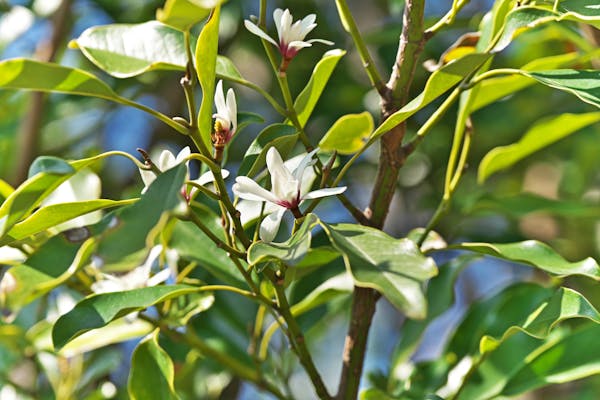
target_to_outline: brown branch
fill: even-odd
[[[17,138],[18,142],[17,148],[16,165],[12,180],[13,185],[17,186],[27,178],[29,167],[38,153],[39,138],[43,120],[46,101],[46,95],[41,92],[35,92],[30,94],[30,102]],[[34,57],[40,61],[49,62],[54,60],[57,52],[64,40],[68,32],[68,21],[71,14],[71,8],[72,0],[63,0],[55,12],[52,17],[52,34],[49,40],[41,43],[37,48]]]
[[[406,104],[417,63],[425,42],[423,13],[424,9],[424,0],[406,0],[404,14],[403,27],[396,59],[390,79],[387,84],[388,91],[382,100],[382,116],[383,120]],[[350,322],[345,344],[343,363],[338,393],[335,399],[348,400],[357,398],[363,367],[369,331],[379,295],[374,289],[354,287],[354,292]],[[369,225],[382,229],[395,191],[399,171],[409,153],[401,146],[406,130],[406,124],[402,123],[391,130],[382,137],[379,167],[369,206],[365,211],[365,215],[369,220]]]

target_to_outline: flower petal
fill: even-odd
[[[231,127],[230,136],[236,133],[237,125],[237,105],[234,91],[230,88],[227,93],[227,100],[226,104],[228,112],[230,122],[232,126]]]
[[[289,48],[293,48],[297,50],[308,47],[311,47],[312,45],[311,43],[303,41],[295,40],[296,41],[291,41],[288,46]]]
[[[309,166],[315,164],[316,160],[313,159],[313,157],[319,150],[319,148],[316,148],[305,156],[300,162],[296,168],[293,173],[294,177],[299,181],[302,181],[302,178],[304,174],[305,169]]]
[[[299,182],[290,172],[285,166],[279,153],[275,147],[270,147],[266,156],[266,161],[267,167],[271,176],[272,191],[279,200],[290,202],[297,200],[299,188]]]
[[[337,195],[342,193],[348,188],[344,186],[345,187],[327,188],[319,189],[308,193],[302,197],[302,200],[311,199],[321,198],[323,197]]]
[[[279,229],[283,215],[286,209],[284,208],[279,208],[277,211],[271,214],[264,218],[260,226],[260,238],[265,242],[272,242],[276,235]]]
[[[217,114],[222,115],[226,115],[226,113],[227,109],[223,92],[223,84],[222,80],[219,80],[216,86],[215,92],[214,99],[215,106],[217,110]]]
[[[168,150],[163,150],[160,155],[159,157],[158,164],[157,166],[160,171],[163,172],[175,166],[176,164],[176,159],[174,155]]]
[[[327,45],[334,45],[334,42],[322,39],[311,39],[305,42],[310,43],[312,43],[316,42],[321,43]]]
[[[247,30],[263,39],[268,41],[278,47],[278,43],[256,25],[250,21],[245,19],[244,24]]]
[[[279,201],[275,195],[263,188],[251,179],[245,176],[238,176],[235,183],[232,188],[233,192],[238,196],[243,199],[257,201],[266,201],[276,203]]]

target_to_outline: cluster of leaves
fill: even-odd
[[[303,334],[318,322],[301,317],[330,308],[359,288],[374,289],[407,318],[390,362],[390,370],[361,395],[367,399],[421,399],[430,396],[452,399],[484,399],[512,395],[597,374],[600,349],[592,344],[600,331],[600,314],[583,292],[565,286],[566,279],[576,275],[596,286],[600,276],[600,265],[592,258],[570,263],[546,244],[533,240],[504,243],[445,243],[432,230],[451,206],[469,155],[473,131],[469,117],[477,111],[536,83],[571,94],[591,105],[600,108],[599,71],[568,68],[586,63],[596,55],[591,49],[539,59],[520,68],[493,68],[495,58],[523,33],[551,23],[600,25],[600,12],[591,0],[537,1],[497,0],[481,22],[476,45],[461,39],[444,54],[418,95],[376,125],[370,112],[344,114],[318,140],[318,158],[304,165],[319,177],[311,187],[322,191],[337,187],[361,155],[392,129],[439,100],[443,100],[416,133],[405,140],[407,150],[419,147],[442,116],[458,103],[454,134],[441,202],[427,227],[410,232],[405,238],[396,238],[368,225],[368,219],[338,190],[337,199],[359,223],[328,223],[313,212],[322,198],[313,198],[289,208],[296,218],[291,236],[283,242],[258,241],[259,226],[268,209],[232,197],[227,190],[224,169],[228,159],[215,144],[214,95],[218,79],[253,89],[281,115],[281,121],[267,126],[251,141],[236,174],[266,183],[265,166],[274,176],[273,148],[285,158],[314,148],[305,129],[336,67],[347,52],[338,48],[325,52],[298,96],[292,97],[287,80],[288,65],[296,55],[280,42],[261,37],[278,83],[283,105],[264,89],[244,78],[232,60],[218,53],[221,1],[168,0],[154,21],[139,24],[94,26],[70,43],[100,69],[116,78],[134,77],[156,69],[184,72],[182,84],[190,118],[171,117],[117,93],[105,82],[81,69],[27,59],[0,60],[0,89],[47,91],[97,98],[140,109],[191,140],[199,151],[164,168],[145,154],[144,164],[129,154],[113,151],[88,158],[68,161],[54,157],[40,157],[32,164],[27,181],[14,188],[0,180],[0,262],[6,265],[0,285],[0,301],[6,320],[0,327],[0,347],[6,354],[0,383],[35,397],[43,382],[24,387],[9,371],[34,356],[36,368],[43,371],[57,398],[96,396],[95,388],[121,360],[113,345],[143,336],[133,352],[127,387],[128,396],[139,399],[215,397],[240,379],[278,398],[292,398],[285,360],[292,354],[306,372],[318,397],[332,398],[317,368]],[[527,265],[552,278],[517,283],[471,305],[443,348],[443,356],[435,361],[417,362],[412,358],[432,321],[453,306],[455,282],[460,273],[481,254]],[[140,196],[123,200],[93,199],[48,202],[51,197],[91,167],[112,156],[126,157],[142,171],[157,174]],[[478,177],[481,183],[541,149],[600,120],[600,112],[555,115],[535,123],[517,143],[491,150],[479,164]],[[335,1],[341,22],[364,57],[364,43],[344,0]],[[197,160],[211,175],[215,185],[208,189],[190,180],[187,162]],[[448,13],[425,33],[431,36],[451,23],[468,1],[454,1]],[[264,122],[261,116],[241,112],[236,135],[248,124]],[[33,322],[20,321],[30,305],[45,308]],[[265,29],[267,2],[261,1],[261,14],[252,31]],[[73,225],[73,219],[104,211],[100,218]],[[436,266],[435,253],[458,255],[448,262]],[[280,350],[275,339],[280,330],[292,351]],[[197,374],[214,377],[212,387],[200,387]],[[99,282],[112,282],[116,290],[98,290]],[[378,81],[370,63],[365,70],[375,85]],[[196,85],[203,95],[199,106],[195,102]],[[199,22],[203,24],[196,39],[192,32]],[[273,176],[273,194],[281,190]],[[55,374],[66,363],[67,374]]]

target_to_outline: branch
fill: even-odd
[[[424,0],[406,0],[403,21],[403,30],[400,38],[397,56],[390,79],[387,84],[388,90],[387,95],[382,100],[382,116],[384,120],[406,103],[419,56],[424,46]],[[349,329],[346,338],[341,376],[338,393],[335,399],[342,400],[356,399],[362,373],[369,330],[379,295],[374,289],[355,287]],[[369,220],[369,225],[381,229],[384,224],[395,189],[399,170],[403,165],[408,154],[402,146],[402,142],[406,129],[405,121],[384,135],[381,140],[381,153],[378,171],[369,206],[365,211],[365,215]]]

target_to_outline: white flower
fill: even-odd
[[[216,119],[213,137],[213,142],[217,145],[223,145],[227,143],[231,140],[237,129],[237,105],[234,91],[230,88],[227,92],[227,99],[225,100],[223,89],[222,79],[218,81],[215,93],[214,100],[217,111],[212,117]]]
[[[163,150],[160,155],[158,161],[155,165],[162,172],[172,168],[185,161],[188,168],[186,180],[189,180],[189,157],[191,153],[190,147],[186,146],[175,156],[168,150]],[[142,194],[146,192],[151,183],[156,179],[156,175],[153,171],[140,169],[140,173],[145,186],[142,192]],[[212,172],[208,171],[195,180],[190,181],[202,186],[206,184],[214,181],[214,176]],[[188,200],[194,196],[196,189],[192,188],[188,193],[187,188],[183,187],[182,192],[183,196]],[[221,170],[223,178],[226,178],[230,173],[226,170]]]
[[[240,176],[236,178],[236,182],[233,186],[233,192],[242,199],[257,201],[265,201],[271,205],[272,213],[263,220],[260,227],[260,238],[267,243],[273,240],[279,228],[285,210],[291,210],[296,216],[300,213],[298,208],[302,201],[340,194],[345,191],[347,187],[326,188],[308,192],[310,188],[303,184],[303,179],[306,168],[314,164],[313,156],[319,150],[316,149],[304,157],[294,171],[292,172],[285,166],[279,152],[272,146],[268,151],[266,156],[267,168],[271,176],[271,193],[246,176]]]
[[[177,274],[177,266],[178,256],[175,250],[165,250],[166,262],[166,267],[154,275],[150,275],[152,267],[163,251],[163,248],[160,244],[151,249],[147,258],[143,265],[137,267],[125,274],[119,276],[101,273],[102,279],[92,284],[91,288],[94,293],[103,293],[123,291],[146,287],[156,286]]]
[[[319,39],[304,40],[307,34],[313,30],[317,25],[315,22],[316,18],[316,14],[310,14],[301,20],[294,22],[292,16],[288,9],[284,10],[278,8],[274,11],[273,15],[279,39],[278,43],[263,31],[255,24],[248,20],[244,21],[246,28],[252,33],[268,41],[277,47],[285,60],[290,60],[303,48],[312,46],[312,42],[319,42],[329,45],[333,45],[330,41]]]

